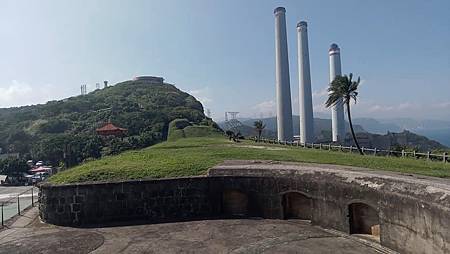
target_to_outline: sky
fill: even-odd
[[[87,84],[88,91],[94,90],[96,84],[107,80],[113,84],[141,75],[163,76],[166,81],[195,96],[209,110],[215,120],[223,120],[225,111],[238,111],[242,117],[267,117],[275,115],[275,74],[274,9],[280,5],[286,8],[293,114],[298,113],[298,84],[296,22],[303,20],[308,21],[308,29],[314,111],[321,116],[329,116],[331,110],[324,108],[329,75],[328,50],[331,43],[337,43],[341,49],[343,74],[351,73],[362,78],[359,99],[352,112],[356,117],[433,119],[450,120],[450,0],[302,0],[244,0],[149,0],[143,1],[101,0],[0,0],[0,107],[28,105],[79,95],[81,84]]]

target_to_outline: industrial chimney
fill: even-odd
[[[341,98],[332,108],[332,142],[343,142],[345,137],[345,125],[343,103]],[[329,52],[330,80],[330,84],[334,80],[336,76],[341,76],[341,68],[340,49],[337,44],[333,43],[330,47]]]
[[[275,45],[276,53],[275,51],[276,59],[276,88],[277,110],[277,128],[278,140],[285,141],[289,141],[293,139],[292,111],[290,85],[289,64],[288,55],[287,36],[286,27],[285,8],[279,7],[274,10],[275,18]]]
[[[307,22],[302,21],[297,24],[298,48],[298,57],[299,79],[299,99],[300,109],[299,113],[300,117],[300,142],[303,143],[310,142],[314,142],[314,126],[313,111],[312,100],[311,81],[310,72],[309,49],[308,45]]]

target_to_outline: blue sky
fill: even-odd
[[[298,112],[298,77],[296,51],[296,23],[301,20],[308,21],[312,84],[315,111],[327,115],[329,111],[323,108],[328,82],[328,48],[333,41],[341,46],[343,73],[351,72],[362,77],[359,103],[353,107],[355,116],[381,118],[410,117],[421,119],[450,119],[450,0],[367,0],[315,1],[223,0],[150,0],[145,1],[85,0],[74,1],[0,0],[0,107],[5,107],[41,103],[78,94],[81,84],[88,84],[88,90],[94,89],[96,82],[107,80],[114,83],[130,79],[137,75],[151,75],[162,76],[169,82],[197,97],[210,110],[216,120],[222,119],[225,111],[240,111],[243,116],[258,117],[275,115],[274,20],[273,9],[278,6],[286,7],[289,47],[292,99],[294,113]]]

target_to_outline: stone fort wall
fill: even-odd
[[[229,162],[211,169],[208,176],[139,181],[65,185],[42,184],[40,194],[40,216],[45,222],[67,226],[89,226],[94,224],[117,223],[149,223],[203,219],[242,217],[258,217],[275,219],[296,218],[311,220],[312,224],[349,233],[371,234],[379,239],[382,245],[403,253],[450,253],[450,184],[445,180],[412,177],[369,171],[344,170],[331,166],[321,167],[309,165],[283,164],[274,164],[263,162]]]

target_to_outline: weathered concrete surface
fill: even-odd
[[[82,226],[122,221],[129,223],[140,219],[141,223],[172,222],[197,219],[228,218],[238,215],[246,217],[257,217],[269,219],[282,219],[286,217],[287,204],[286,197],[288,193],[298,193],[311,200],[311,204],[302,208],[310,210],[311,220],[314,225],[349,233],[352,223],[350,219],[349,205],[363,203],[373,209],[378,218],[369,218],[367,222],[379,221],[380,241],[382,245],[404,253],[450,253],[450,180],[412,176],[350,167],[310,164],[278,163],[263,161],[230,161],[211,169],[207,177],[194,177],[141,181],[54,186],[46,185],[41,186],[40,199],[40,216],[45,221],[60,225]],[[364,218],[365,214],[358,214],[359,218]],[[290,205],[303,204],[294,202]]]
[[[235,254],[244,253],[325,253],[336,254],[340,253],[359,254],[389,253],[379,246],[372,244],[367,244],[355,238],[326,231],[318,227],[312,226],[307,221],[290,220],[286,221],[274,220],[242,219],[234,219],[230,220],[220,220],[198,221],[171,223],[131,226],[124,226],[82,229],[54,226],[36,221],[22,228],[16,227],[0,232],[0,253],[49,253],[53,254],[80,253],[106,254],[117,253],[162,253],[166,254],[177,253],[231,253]]]

